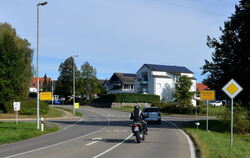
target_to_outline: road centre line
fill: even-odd
[[[103,139],[99,137],[100,138],[92,138],[93,142],[91,142],[85,145],[89,146],[93,144],[98,142],[99,141]]]
[[[47,146],[39,148],[24,152],[12,155],[5,157],[6,158],[10,158],[22,155],[27,154],[38,151],[52,147],[56,146],[69,142],[82,138],[86,137],[90,135],[92,135],[99,132],[102,132],[103,129],[95,131],[94,132],[83,135],[72,139],[61,142]]]
[[[133,136],[133,134],[132,132],[129,136],[119,143],[105,151],[93,157],[93,158],[97,158],[105,154],[114,149],[126,141],[132,136]]]
[[[190,138],[182,129],[178,127],[179,126],[174,123],[169,121],[169,123],[176,127],[186,138],[188,141],[189,146],[190,150],[190,155],[191,153],[190,157],[192,158],[195,158],[195,154],[194,145]]]
[[[64,130],[73,126],[77,124],[81,121],[85,119],[83,118],[82,118],[73,124],[63,128]]]
[[[86,134],[72,139],[61,142],[47,146],[35,149],[20,153],[12,155],[5,157],[6,158],[10,158],[18,156],[27,154],[38,151],[52,147],[56,146],[69,142],[82,138],[86,137],[93,134],[100,132],[103,132],[107,127],[108,126],[110,126],[110,120],[107,116],[106,118],[108,121],[108,123],[105,127],[100,130],[95,131],[91,133]],[[75,124],[81,121],[81,118],[79,121],[75,123]],[[84,119],[83,117],[82,119]],[[70,126],[72,126],[71,124]]]

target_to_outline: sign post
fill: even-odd
[[[231,128],[230,141],[230,145],[232,148],[233,144],[233,101],[234,97],[236,97],[243,89],[235,80],[231,79],[222,89],[231,99]]]
[[[215,100],[215,91],[213,90],[203,90],[205,91],[200,91],[200,100],[205,100],[206,102],[206,129],[208,132],[208,101]]]
[[[14,110],[16,113],[16,124],[18,124],[18,111],[20,111],[20,104],[21,106],[20,102],[13,102],[13,106]]]

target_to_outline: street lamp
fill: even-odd
[[[47,4],[47,2],[41,2],[37,4],[37,129],[40,129],[40,124],[39,120],[40,122],[39,111],[40,107],[39,102],[40,98],[39,100],[39,6],[43,6]]]
[[[73,56],[73,115],[75,115],[75,67],[74,64],[75,66],[74,62],[74,58],[80,56],[77,54]]]

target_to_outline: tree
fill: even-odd
[[[42,91],[48,92],[46,91],[51,91],[51,82],[52,81],[48,80],[46,73],[44,76],[44,80],[42,86]]]
[[[208,35],[208,40],[207,44],[209,48],[213,48],[215,50],[212,54],[212,61],[205,60],[205,64],[202,68],[203,71],[202,74],[207,74],[206,79],[202,82],[207,85],[212,89],[216,90],[217,96],[221,98],[225,96],[221,89],[231,78],[235,79],[243,88],[243,91],[235,99],[240,100],[244,103],[241,105],[247,106],[250,111],[250,75],[250,13],[250,0],[241,0],[239,4],[235,6],[235,12],[224,24],[224,29],[220,28],[222,34],[219,39],[211,38]]]
[[[174,95],[175,98],[178,103],[177,108],[177,113],[193,113],[194,108],[191,102],[192,98],[194,95],[194,93],[190,91],[190,90],[192,83],[190,79],[186,76],[180,76],[175,86],[175,89],[176,91]]]
[[[98,94],[102,92],[101,91],[99,83],[96,77],[96,69],[93,67],[87,62],[85,62],[84,65],[81,66],[81,68],[79,76],[79,88],[78,93],[82,95],[84,95],[91,100],[92,99],[94,94]]]
[[[56,85],[55,93],[62,96],[66,98],[68,98],[68,96],[72,96],[73,92],[73,68],[74,58],[72,57],[68,57],[64,62],[60,64],[59,70],[60,74],[58,78],[58,82],[57,80]],[[75,64],[74,65],[74,66],[76,74],[76,78],[78,78],[77,76],[79,73]],[[77,85],[76,88],[77,90]]]
[[[8,101],[18,99],[23,99],[28,96],[29,90],[30,80],[32,76],[32,68],[31,66],[33,51],[30,47],[30,43],[25,39],[23,39],[17,35],[15,30],[10,25],[6,23],[2,24],[0,22],[0,108]]]

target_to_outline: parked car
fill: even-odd
[[[223,102],[218,100],[213,100],[215,101],[210,101],[209,104],[213,106],[222,106],[223,104]]]
[[[145,118],[145,121],[150,122],[154,122],[161,123],[161,116],[160,111],[158,107],[146,107],[145,109],[144,107],[143,114],[147,116],[147,118]]]

